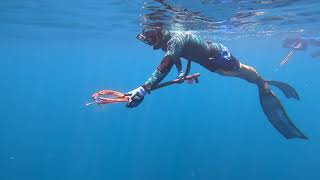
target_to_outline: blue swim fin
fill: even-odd
[[[282,105],[280,101],[277,97],[271,90],[265,91],[260,88],[259,92],[260,102],[263,110],[268,119],[271,123],[284,137],[288,139],[297,138],[304,139],[308,139],[293,123],[290,119],[287,113]]]

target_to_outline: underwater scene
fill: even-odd
[[[50,0],[2,0],[0,4],[0,98],[0,180],[197,180],[320,180],[320,95],[320,82],[317,72],[320,67],[320,1],[316,0],[123,0],[88,1],[84,0],[55,1]]]

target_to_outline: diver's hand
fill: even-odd
[[[147,93],[147,92],[143,87],[139,87],[127,93],[130,94],[131,94],[129,101],[126,105],[127,108],[131,108],[136,107],[143,101],[144,97]]]
[[[182,71],[180,71],[177,77],[177,80],[178,78],[181,82],[182,84],[183,80],[184,76],[185,78],[185,73]]]

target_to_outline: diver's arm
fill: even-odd
[[[176,67],[178,72],[181,72],[182,70],[182,63],[180,57],[179,59],[174,62],[174,63]]]
[[[163,59],[160,64],[153,73],[143,85],[127,93],[128,94],[130,94],[130,97],[128,102],[126,105],[126,107],[131,108],[136,107],[143,101],[144,97],[147,93],[150,93],[150,90],[161,82],[166,76],[170,71],[172,67],[174,64],[174,60],[172,56],[168,55],[166,55]]]
[[[174,62],[174,63],[176,67],[178,72],[178,76],[176,77],[181,78],[185,76],[185,74],[182,68],[182,63],[180,58],[175,61]]]
[[[143,100],[145,95],[154,87],[162,81],[170,71],[174,63],[173,57],[168,55],[164,57],[160,64],[156,69],[154,72],[143,85],[127,93],[128,94],[130,94],[129,102],[126,105],[126,107],[130,108],[137,107]]]
[[[142,86],[144,89],[148,91],[160,83],[167,75],[170,71],[172,67],[174,64],[174,60],[172,56],[168,55],[164,57],[160,64],[148,79]]]
[[[180,67],[182,71],[182,65],[180,60],[181,54],[184,44],[182,38],[184,37],[180,37],[176,36],[174,37],[168,41],[167,46],[167,51],[165,56],[158,67],[157,68],[151,76],[144,84],[143,86],[147,91],[161,82],[166,76],[170,71],[172,67],[175,64],[179,70]]]

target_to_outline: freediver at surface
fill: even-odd
[[[154,50],[162,49],[166,53],[160,64],[143,85],[129,92],[131,95],[130,100],[125,107],[132,108],[138,106],[143,100],[148,93],[149,90],[161,82],[171,70],[173,66],[176,66],[178,73],[178,78],[182,78],[189,74],[191,61],[199,64],[208,70],[224,76],[241,78],[258,86],[260,103],[265,114],[274,127],[284,136],[288,139],[295,138],[308,139],[292,122],[278,98],[270,88],[270,85],[277,87],[289,98],[294,98],[299,100],[299,96],[293,87],[285,83],[276,81],[269,81],[263,78],[253,67],[243,64],[231,54],[227,47],[219,43],[208,42],[189,32],[175,32],[158,28],[152,28],[148,29],[144,29],[137,37],[137,39],[153,47]],[[182,69],[181,57],[188,60],[188,66],[185,73]]]
[[[309,38],[297,36],[293,37],[288,37],[284,40],[283,45],[284,48],[289,48],[291,49],[303,51],[308,49],[309,46],[320,47],[320,39],[318,38]],[[310,57],[316,58],[320,56],[320,50],[318,50],[313,53],[309,54],[312,56]]]
[[[286,64],[290,61],[294,54],[298,51],[306,51],[310,45],[311,46],[320,47],[320,39],[312,38],[308,38],[297,36],[293,36],[291,37],[287,37],[284,41],[282,46],[285,48],[286,48],[290,49],[289,53],[285,56],[280,63],[281,66]],[[313,52],[312,54],[311,52],[311,57],[316,58],[320,56],[320,50]]]

